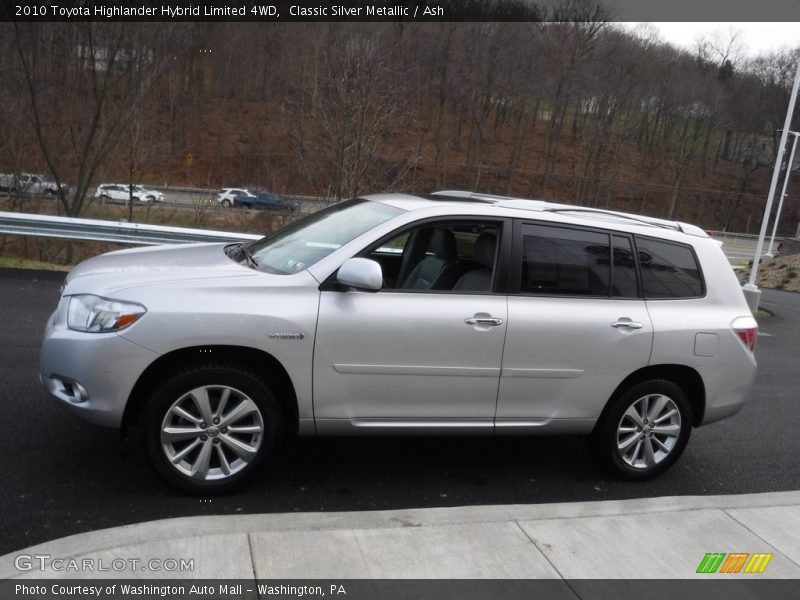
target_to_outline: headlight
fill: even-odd
[[[93,295],[76,295],[70,297],[67,319],[67,324],[70,329],[86,332],[112,332],[126,328],[139,319],[146,311],[145,307],[139,304],[108,299]]]

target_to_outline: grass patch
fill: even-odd
[[[73,267],[16,257],[0,256],[0,268],[28,269],[33,270],[59,271],[66,272],[68,271]]]

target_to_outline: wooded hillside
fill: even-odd
[[[116,180],[210,187],[246,185],[282,192],[342,198],[365,192],[389,190],[422,192],[455,188],[541,198],[694,221],[709,229],[755,230],[760,222],[798,50],[747,60],[737,59],[730,43],[705,43],[692,53],[677,51],[645,31],[630,34],[613,24],[595,21],[567,23],[316,24],[218,23],[174,24],[76,23],[0,25],[0,172],[40,171],[74,186],[61,200],[66,214],[79,214],[93,185]],[[788,234],[800,219],[799,189],[790,189],[783,221]]]

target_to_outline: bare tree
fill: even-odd
[[[169,27],[151,28],[123,23],[88,23],[61,24],[13,24],[13,38],[19,69],[19,86],[27,98],[25,113],[34,134],[44,161],[57,184],[69,181],[73,182],[72,193],[59,190],[59,199],[67,215],[78,216],[84,206],[88,189],[99,166],[119,144],[132,116],[161,74],[166,61],[162,47],[164,38],[169,35]]]
[[[391,66],[385,59],[381,47],[379,34],[364,34],[338,38],[330,49],[317,46],[311,68],[307,73],[307,85],[310,92],[308,117],[317,124],[319,136],[315,149],[323,155],[325,162],[324,169],[328,176],[330,195],[337,200],[358,194],[366,182],[381,181],[390,169],[379,160],[387,149],[387,137],[398,108],[397,91],[389,88]],[[309,132],[301,123],[297,131],[296,140],[305,140]],[[301,153],[304,160],[308,157]]]

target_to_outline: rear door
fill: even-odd
[[[547,425],[557,430],[581,432],[588,430],[619,383],[630,373],[648,364],[653,340],[653,330],[645,303],[641,296],[631,236],[605,231],[532,222],[517,222],[515,230],[508,311],[509,325],[503,358],[496,421],[497,433],[525,428],[534,429]]]

